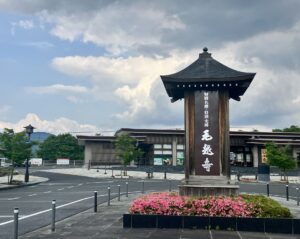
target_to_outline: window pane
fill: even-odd
[[[154,144],[154,149],[161,149],[162,147],[162,145],[160,144]]]
[[[172,145],[170,144],[164,144],[163,147],[165,149],[171,149],[172,147]]]
[[[161,155],[162,154],[162,150],[154,150],[154,154],[157,155]]]
[[[182,144],[177,144],[177,149],[182,150],[184,149],[184,145]]]

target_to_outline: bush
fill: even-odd
[[[292,218],[292,215],[289,209],[280,205],[279,203],[274,200],[261,195],[241,195],[241,196],[246,202],[251,203],[254,207],[255,211],[254,216],[257,217],[278,218]]]
[[[251,195],[246,195],[231,197],[227,197],[223,196],[215,197],[214,196],[197,198],[195,197],[186,197],[180,196],[174,193],[152,193],[135,199],[129,209],[129,212],[133,214],[160,215],[184,215],[211,216],[234,217],[273,217],[288,218],[293,217],[288,209],[283,207],[275,201],[263,196]]]

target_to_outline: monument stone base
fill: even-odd
[[[227,179],[227,177],[221,176],[193,176],[188,179],[184,180],[182,185],[179,186],[179,194],[183,196],[228,196],[237,195],[238,193],[239,186],[234,183],[236,182],[233,182]]]

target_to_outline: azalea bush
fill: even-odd
[[[160,193],[152,193],[138,198],[133,201],[128,211],[132,214],[161,215],[186,215],[191,216],[195,215],[202,216],[211,216],[234,217],[261,217],[263,215],[263,203],[255,203],[255,200],[251,200],[251,195],[245,196],[226,197],[224,196],[215,197],[215,196],[196,198],[197,197],[190,197],[180,196],[175,193],[158,192]],[[278,216],[282,218],[282,215]],[[286,213],[285,217],[287,217]]]

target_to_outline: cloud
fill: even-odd
[[[86,93],[90,90],[89,89],[83,86],[77,85],[71,85],[53,84],[55,85],[36,87],[30,87],[26,88],[27,91],[31,93],[40,94],[57,94],[72,93],[79,94]]]
[[[11,109],[11,106],[9,105],[4,105],[0,106],[0,114],[3,114],[7,112]]]
[[[28,125],[29,124],[33,125],[36,129],[34,130],[37,132],[47,132],[55,134],[68,133],[76,134],[83,133],[87,134],[90,133],[94,133],[99,132],[98,128],[92,125],[86,124],[81,124],[73,120],[66,118],[63,117],[55,119],[52,121],[43,120],[37,115],[33,113],[28,113],[25,117],[25,118],[20,120],[16,123],[13,123],[0,121],[0,129],[8,128],[13,129],[17,132],[20,132],[24,130],[24,126]]]
[[[11,25],[11,34],[14,35],[15,35],[15,29],[17,28],[21,28],[25,30],[30,30],[34,28],[35,26],[33,21],[31,20],[21,20],[17,22],[12,22]]]
[[[33,47],[40,49],[46,49],[53,48],[55,45],[49,42],[44,41],[41,41],[37,42],[30,42],[24,43],[21,45]]]

